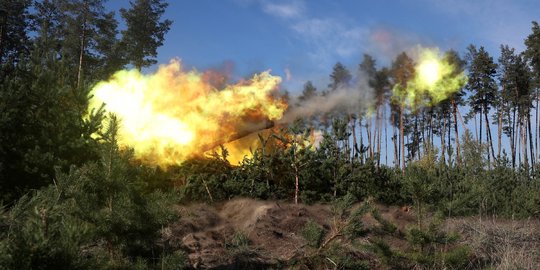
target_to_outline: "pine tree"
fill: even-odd
[[[386,67],[377,71],[375,78],[375,88],[374,86],[376,100],[377,116],[377,124],[378,128],[377,143],[378,163],[376,164],[380,165],[381,151],[382,126],[385,125],[385,132],[386,130],[386,126],[383,122],[383,119],[385,119],[386,112],[385,103],[390,93],[389,71]],[[384,137],[386,138],[387,134],[385,133]],[[385,148],[387,151],[387,146]],[[387,152],[385,156],[387,156]]]
[[[515,138],[516,132],[516,114],[518,106],[515,80],[516,76],[515,64],[516,60],[515,50],[506,46],[501,46],[501,55],[499,58],[499,72],[498,70],[499,81],[501,88],[498,98],[497,106],[499,117],[499,123],[502,127],[500,128],[505,135],[510,139],[511,156],[513,168],[516,164],[516,142]]]
[[[29,29],[31,23],[29,14],[28,12],[31,2],[30,0],[6,0],[0,2],[0,65],[4,64],[7,62],[17,62],[19,57],[23,56],[28,54],[30,44],[28,35]]]
[[[334,66],[330,75],[330,83],[328,86],[330,89],[330,91],[336,91],[343,88],[347,88],[351,87],[352,80],[352,76],[350,72],[344,65],[339,62],[337,62]],[[328,116],[334,119],[327,123],[333,125],[338,117],[340,122],[342,118],[346,120],[343,121],[347,124],[351,123],[355,138],[356,136],[356,130],[355,125],[357,117],[351,113],[345,113],[336,110]]]
[[[394,108],[398,110],[399,128],[399,141],[398,156],[399,158],[396,164],[397,166],[401,161],[401,168],[405,169],[405,146],[404,137],[405,131],[404,120],[405,114],[406,94],[408,83],[414,76],[415,70],[413,61],[404,51],[398,55],[392,64],[391,74],[394,94],[394,99],[391,101],[395,104]]]
[[[496,100],[497,90],[497,85],[495,79],[497,66],[493,61],[492,57],[488,53],[482,46],[479,50],[471,44],[468,48],[468,52],[467,56],[469,63],[469,79],[466,88],[472,93],[469,97],[469,105],[471,110],[469,114],[470,116],[478,114],[480,117],[480,143],[482,140],[482,116],[484,116],[486,132],[486,140],[488,148],[487,152],[488,156],[488,162],[494,155],[491,133],[488,115],[491,108],[494,104]]]
[[[37,188],[51,183],[55,166],[66,170],[71,164],[79,165],[96,157],[94,146],[95,142],[90,135],[97,131],[99,120],[83,120],[83,116],[87,113],[85,109],[87,100],[86,94],[80,93],[74,94],[65,82],[69,70],[59,60],[51,60],[45,61],[32,53],[32,60],[23,64],[0,84],[0,114],[4,117],[0,118],[0,166],[0,184],[1,196],[9,202],[23,194],[29,189]]]
[[[63,14],[63,24],[65,28],[62,45],[62,55],[76,73],[74,75],[75,87],[79,88],[85,79],[90,81],[94,77],[96,73],[106,75],[99,68],[106,62],[112,60],[108,58],[116,48],[116,44],[117,22],[114,18],[114,13],[105,11],[104,6],[105,0],[69,0],[62,6]]]
[[[330,76],[331,81],[329,85],[330,90],[334,91],[341,87],[347,87],[350,85],[352,77],[350,72],[344,65],[339,62],[334,65],[332,72]]]
[[[34,53],[41,59],[47,59],[52,57],[55,60],[60,58],[61,43],[64,35],[63,15],[62,4],[61,6],[62,1],[42,0],[44,1],[36,1],[35,5],[34,20],[36,31],[36,36],[33,41],[34,45]]]
[[[531,129],[531,108],[533,107],[532,76],[531,71],[522,54],[516,56],[515,69],[516,92],[518,105],[518,111],[520,122],[521,143],[524,159],[523,163],[528,169],[529,163],[529,154],[531,164],[534,168],[534,152],[532,140],[533,140]],[[530,152],[527,152],[527,147]]]
[[[460,145],[459,138],[460,140],[458,125],[458,114],[461,120],[461,116],[459,112],[459,106],[464,105],[465,102],[463,98],[465,94],[463,89],[459,89],[452,94],[449,98],[451,104],[452,110],[454,128],[456,149],[455,148],[456,158],[456,162],[459,166],[460,162]],[[460,58],[459,54],[455,50],[450,50],[445,53],[445,60],[454,67],[454,72],[449,76],[454,76],[463,72],[466,64],[464,60]],[[464,124],[462,128],[465,128]]]
[[[37,35],[35,39],[36,49],[42,59],[52,56],[61,59],[63,63],[69,67],[70,72],[68,81],[73,88],[80,88],[85,83],[90,83],[104,79],[114,72],[123,67],[124,61],[121,53],[119,41],[116,36],[118,23],[114,17],[114,12],[107,12],[104,7],[105,0],[93,0],[89,1],[77,0],[46,1],[36,4],[36,19]]]
[[[377,77],[376,62],[374,58],[367,54],[363,54],[363,61],[360,63],[359,68],[360,76],[364,76],[367,80],[367,84],[371,89],[375,89],[377,82]],[[372,119],[373,119],[371,111],[377,110],[377,104],[373,104],[373,108],[369,108],[366,117],[366,131],[368,142],[368,149],[369,157],[373,159],[374,153],[375,135],[373,131]]]
[[[304,85],[303,89],[302,94],[298,97],[297,106],[302,106],[302,105],[318,95],[317,90],[317,88],[315,87],[311,81],[307,81]],[[304,127],[314,128],[317,124],[317,115],[313,115],[313,116],[301,120],[302,123]]]
[[[376,155],[378,165],[380,165],[382,128],[382,121],[385,101],[387,97],[389,89],[389,80],[388,76],[389,72],[385,67],[379,70],[376,67],[376,60],[370,55],[364,53],[363,60],[359,66],[360,78],[365,78],[367,81],[367,85],[374,94],[375,101],[371,105],[373,107],[368,109],[368,115],[366,118],[366,131],[368,138],[368,150],[371,158]],[[375,116],[375,125],[372,124],[373,116]]]
[[[157,48],[163,45],[164,37],[170,28],[172,21],[168,19],[161,21],[161,18],[168,4],[160,0],[137,0],[134,2],[130,2],[130,10],[122,9],[120,11],[121,15],[125,22],[127,29],[123,32],[122,42],[126,51],[127,59],[133,66],[139,70],[144,67],[157,63],[155,59],[157,55]]]
[[[532,21],[532,33],[526,38],[525,42],[526,48],[525,52],[525,56],[529,63],[532,68],[533,73],[534,83],[535,94],[534,99],[536,103],[535,105],[536,117],[535,148],[536,150],[534,160],[538,161],[539,155],[538,151],[539,149],[538,138],[540,135],[540,128],[539,130],[540,122],[539,114],[540,84],[540,26],[536,21]]]
[[[504,117],[501,121],[505,124],[504,129],[505,134],[511,139],[512,163],[515,167],[516,159],[516,152],[524,157],[524,165],[529,165],[528,154],[531,154],[531,164],[534,164],[534,149],[530,119],[530,112],[533,105],[532,77],[531,72],[523,56],[516,54],[514,49],[507,46],[501,46],[501,56],[499,59],[500,66],[499,73],[499,79],[502,89],[500,93],[499,104],[500,110],[504,111]],[[518,137],[520,141],[519,151],[516,151],[518,143]],[[528,149],[531,153],[526,153]],[[529,140],[529,145],[526,144]]]
[[[302,93],[299,97],[298,99],[300,104],[307,101],[316,96],[317,96],[317,89],[313,84],[311,81],[307,81],[304,85]]]

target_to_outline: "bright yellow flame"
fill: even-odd
[[[284,100],[276,95],[281,78],[266,72],[256,75],[251,79],[227,86],[223,89],[215,89],[203,73],[195,71],[184,72],[179,61],[174,59],[167,65],[161,65],[156,73],[149,75],[144,75],[135,70],[125,70],[117,72],[110,80],[98,83],[91,92],[93,96],[88,110],[96,109],[105,104],[105,110],[115,114],[121,119],[119,131],[119,144],[124,147],[132,147],[137,158],[149,163],[166,167],[170,165],[178,164],[187,158],[205,151],[208,146],[227,139],[246,126],[267,120],[275,120],[281,118],[287,106]]]
[[[414,109],[420,106],[427,105],[434,105],[448,98],[464,86],[467,82],[467,78],[463,71],[457,72],[456,67],[447,61],[436,48],[419,48],[419,52],[414,76],[407,84],[405,88],[396,84],[393,89],[393,98],[405,105]]]
[[[433,86],[441,77],[441,73],[440,66],[439,62],[433,59],[431,59],[423,62],[418,65],[418,72],[419,80],[424,84],[429,86]]]

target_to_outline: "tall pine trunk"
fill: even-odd
[[[378,168],[380,166],[381,156],[381,143],[382,125],[381,106],[379,106],[377,110],[377,125],[378,129],[377,148],[377,164]]]
[[[372,117],[368,117],[366,120],[366,130],[368,142],[368,149],[369,157],[372,158],[373,158],[373,154],[372,139],[372,135],[371,130],[372,124],[371,126]]]
[[[516,133],[516,110],[514,107],[513,112],[513,114],[510,121],[511,122],[510,125],[512,127],[510,131],[510,143],[512,159],[512,167],[515,168],[516,164],[516,145],[515,141]]]
[[[502,144],[502,115],[503,113],[501,109],[499,107],[498,112],[498,131],[497,129],[498,135],[498,153],[497,155],[499,160],[501,156]]]
[[[363,117],[359,116],[359,135],[360,141],[359,152],[359,156],[362,163],[363,163],[364,158],[363,153],[363,140],[362,123],[362,118]]]
[[[538,151],[539,145],[538,147],[539,128],[539,120],[540,122],[539,115],[539,97],[537,92],[536,99],[536,105],[535,109],[536,117],[535,125],[536,123],[535,132],[535,161],[538,162],[539,155]]]
[[[385,142],[385,163],[388,167],[388,142],[387,137],[388,139],[387,132],[387,124],[385,120],[383,123],[384,125],[385,136],[384,134]],[[386,120],[386,108],[384,108],[383,111],[383,118]]]
[[[402,105],[400,105],[400,114],[399,118],[400,134],[400,145],[401,167],[403,171],[405,168],[405,157],[404,138],[404,129],[403,116],[404,106]]]
[[[479,142],[481,146],[482,144],[482,136],[483,132],[482,134],[483,128],[483,121],[482,116],[483,112],[481,111],[479,115]]]
[[[4,64],[1,61],[3,57],[4,49],[3,51],[4,38],[3,38],[4,36],[7,18],[7,14],[6,16],[2,17],[2,22],[0,25],[0,64]]]
[[[443,123],[441,131],[440,129],[440,133],[441,147],[441,156],[443,163],[446,163],[445,152],[446,147],[445,143],[445,139],[446,127],[446,119],[447,118],[443,117]]]
[[[84,12],[82,26],[82,30],[80,40],[80,46],[79,61],[77,75],[76,87],[79,89],[81,82],[82,72],[83,62],[83,58],[85,49],[86,33],[86,15],[88,11],[88,5],[87,1],[84,1]]]
[[[451,129],[452,122],[451,115],[449,111],[446,118],[447,127],[446,125],[445,130],[447,130],[447,142],[449,142],[445,145],[447,145],[447,152],[450,153],[452,149],[451,140],[451,135],[452,127]],[[448,156],[449,161],[450,161],[452,157],[450,156]]]
[[[456,151],[456,164],[459,165],[460,165],[460,141],[458,129],[457,120],[458,109],[455,100],[452,100],[452,105],[454,109],[454,125],[455,133]]]
[[[398,141],[398,137],[394,123],[395,123],[395,114],[393,113],[391,113],[391,121],[393,133],[393,137],[392,138],[394,146],[394,161],[395,167],[399,168],[400,166],[399,154]]]
[[[521,121],[521,126],[520,130],[521,134],[522,142],[523,160],[523,164],[528,168],[529,164],[528,160],[527,145],[527,136],[526,125],[525,120],[526,122],[525,115],[523,115]]]
[[[488,112],[487,107],[484,111],[485,120],[486,128],[486,136],[488,151],[488,161],[491,161],[491,158],[489,157],[490,151],[491,149],[491,157],[495,160],[493,145],[492,140],[493,142],[492,138],[489,120],[488,116]]]
[[[529,139],[529,143],[530,157],[531,168],[534,170],[535,161],[534,156],[534,149],[532,133],[531,124],[530,110],[528,108],[527,118],[527,127]]]
[[[358,153],[358,147],[356,135],[356,118],[351,116],[353,115],[351,114],[349,114],[349,122],[351,122],[351,133],[353,138],[352,157],[355,158],[357,157]]]

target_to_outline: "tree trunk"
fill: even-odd
[[[433,122],[433,118],[430,113],[429,120],[429,138],[430,142],[429,142],[431,147],[433,147],[434,143],[434,131]]]
[[[479,115],[479,137],[478,137],[480,145],[482,145],[482,141],[483,125],[483,121],[482,116],[483,112],[481,111]]]
[[[479,141],[478,138],[478,133],[477,120],[476,115],[475,113],[474,119],[475,135],[476,140],[477,142]]]
[[[460,141],[458,129],[457,120],[458,109],[455,100],[452,100],[452,104],[454,109],[454,125],[455,133],[456,151],[456,163],[459,167],[460,163]]]
[[[414,144],[412,148],[414,152],[415,151],[411,157],[411,160],[414,160],[415,156],[419,161],[420,159],[421,152],[420,149],[420,133],[418,127],[418,114],[415,113],[414,118],[414,122],[413,141]]]
[[[429,141],[428,143],[430,147],[433,147],[433,116],[432,118],[430,113],[429,116],[429,122],[428,120],[429,125],[427,129],[428,129],[428,133],[427,137]],[[425,145],[425,142],[424,143]]]
[[[527,146],[527,136],[526,125],[525,120],[526,122],[525,115],[523,115],[521,121],[521,131],[522,143],[523,159],[524,157],[523,163],[526,167],[527,169],[529,165],[528,159]]]
[[[81,45],[79,59],[78,69],[77,74],[77,78],[76,85],[77,89],[79,89],[81,81],[82,67],[83,63],[84,47],[85,38],[84,33],[85,31],[83,29],[83,33],[81,39]]]
[[[82,68],[83,64],[83,57],[85,49],[86,29],[86,15],[88,11],[88,5],[87,1],[84,1],[84,12],[82,25],[82,29],[80,41],[80,51],[78,68],[76,85],[77,89],[79,89],[81,81]]]
[[[384,135],[385,141],[385,163],[388,167],[388,144],[387,137],[388,139],[387,132],[387,123],[388,122],[384,121],[384,125],[385,137]],[[386,121],[386,110],[384,107],[383,113],[383,117]]]
[[[377,123],[378,129],[377,148],[377,155],[378,153],[377,162],[377,166],[380,167],[381,155],[381,143],[382,125],[381,107],[380,105],[377,111]]]
[[[498,149],[498,153],[497,155],[500,160],[501,155],[502,141],[502,115],[503,113],[499,107],[498,112]]]
[[[516,111],[514,107],[512,117],[510,118],[510,114],[508,115],[510,119],[510,125],[512,127],[510,131],[510,143],[512,159],[512,167],[515,168],[516,164],[516,147],[515,142],[516,120]]]
[[[446,129],[448,134],[447,141],[447,152],[450,153],[451,151],[452,146],[451,143],[451,130],[452,132],[451,123],[452,121],[450,112],[448,112],[447,117],[445,117],[447,125],[445,128],[445,131]],[[449,156],[448,158],[449,160],[450,161],[452,157]]]
[[[357,157],[358,147],[356,136],[356,120],[350,113],[349,116],[349,122],[351,122],[351,131],[353,139],[353,143],[352,156],[353,159]]]
[[[423,149],[425,156],[426,151],[429,146],[426,144],[429,144],[429,137],[426,141],[426,118],[424,110],[422,113],[422,117],[420,121],[420,131],[419,136],[420,134],[421,138],[420,142],[422,142],[423,148],[419,146],[419,149],[420,153]]]
[[[5,16],[1,19],[3,19],[2,23],[0,26],[0,64],[3,64],[3,57],[4,49],[3,51],[4,37],[4,29],[6,24],[6,20],[7,20]]]
[[[527,122],[528,128],[527,126],[528,131],[529,141],[529,147],[530,152],[531,166],[532,170],[534,170],[535,161],[534,157],[534,149],[531,124],[530,114],[530,110],[528,110],[527,117]]]
[[[443,163],[446,163],[445,152],[446,147],[445,146],[445,136],[446,122],[446,118],[443,117],[443,125],[439,135],[440,135],[441,145],[441,156]]]
[[[489,120],[488,115],[488,110],[486,109],[485,108],[484,112],[486,127],[486,138],[488,145],[487,144],[488,150],[488,161],[492,160],[489,157],[490,151],[491,149],[491,156],[495,162],[494,150],[493,148],[492,137],[491,133]]]
[[[366,120],[366,130],[368,142],[368,149],[369,157],[372,158],[373,158],[373,151],[372,142],[371,125],[371,117],[368,117]]]
[[[400,166],[399,154],[398,141],[398,136],[396,130],[396,128],[394,124],[395,120],[395,114],[391,113],[391,122],[393,133],[393,135],[392,139],[394,146],[394,163],[395,167],[399,168]]]
[[[364,159],[363,154],[363,140],[362,123],[362,119],[360,115],[359,117],[359,136],[360,140],[359,155],[361,162],[362,164]]]
[[[536,116],[535,139],[535,161],[538,162],[539,155],[538,151],[539,147],[538,145],[539,129],[539,121],[540,123],[539,114],[539,97],[537,92],[536,99],[536,105],[535,110]]]
[[[400,107],[400,117],[399,121],[400,129],[400,144],[401,162],[401,167],[403,171],[405,168],[405,159],[404,136],[404,132],[403,115],[404,107],[402,104]]]
[[[521,156],[523,144],[522,131],[522,122],[521,118],[518,112],[518,120],[517,118],[518,124],[517,122],[518,133],[516,136],[516,148],[518,152],[518,165],[522,165],[522,160]]]

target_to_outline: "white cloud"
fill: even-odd
[[[369,40],[369,31],[367,28],[359,27],[351,18],[329,14],[317,16],[310,14],[307,5],[309,2],[302,0],[295,0],[284,3],[266,0],[259,0],[261,10],[270,15],[282,21],[289,29],[292,33],[291,38],[296,39],[306,48],[303,54],[295,55],[291,62],[289,68],[289,72],[295,71],[295,76],[286,82],[287,85],[293,88],[300,88],[307,79],[321,81],[321,85],[325,85],[327,80],[328,75],[320,75],[325,73],[338,61],[347,61],[351,59],[359,59],[361,51],[367,46],[366,44]]]
[[[307,54],[311,60],[316,65],[322,68],[327,68],[340,58],[353,57],[359,54],[364,45],[363,42],[366,41],[369,34],[368,30],[364,28],[348,24],[343,20],[327,17],[329,18],[304,18],[291,24],[290,27],[298,36],[302,41],[307,43],[309,50]]]
[[[292,29],[301,34],[305,36],[309,36],[315,38],[321,38],[326,36],[331,33],[331,32],[337,25],[335,22],[329,19],[321,19],[315,18],[313,19],[305,19],[298,22],[292,25]]]
[[[297,18],[303,16],[304,6],[303,2],[299,1],[293,1],[288,3],[280,4],[273,3],[273,2],[264,1],[260,3],[262,4],[263,11],[269,14],[274,16],[288,19],[291,18]]]

